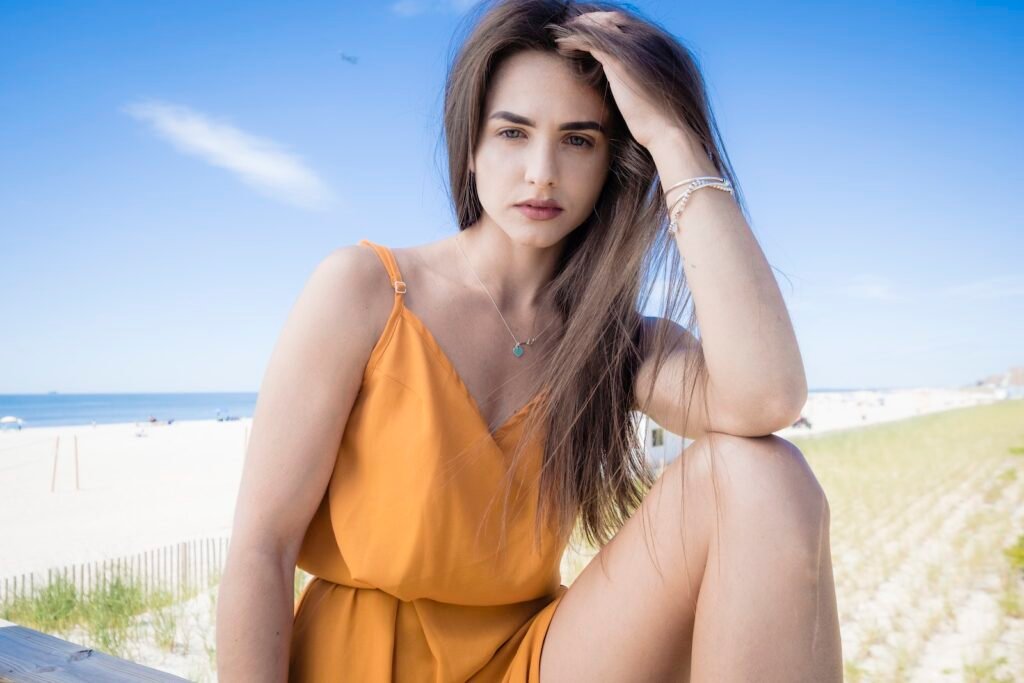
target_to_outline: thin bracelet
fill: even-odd
[[[690,195],[695,191],[703,187],[714,187],[718,189],[732,193],[731,183],[727,180],[721,179],[713,180],[695,180],[691,182],[684,193],[674,202],[670,208],[670,213],[673,217],[677,217],[682,211]],[[680,208],[676,209],[677,205]]]
[[[726,183],[716,183],[706,182],[702,184],[698,184],[694,183],[674,204],[670,213],[671,218],[668,230],[669,234],[675,234],[678,230],[678,221],[689,197],[693,192],[704,187],[712,187],[733,194],[733,189]],[[678,205],[679,209],[675,209],[676,205]]]
[[[682,196],[675,201],[669,211],[670,215],[670,221],[667,233],[676,234],[678,230],[678,220],[683,210],[690,195],[695,191],[703,187],[712,187],[733,194],[733,189],[729,179],[702,177],[683,181],[684,183],[688,182],[689,186]],[[672,187],[677,187],[681,184],[678,184]]]
[[[723,181],[726,179],[712,176],[701,176],[681,181],[666,189],[663,194],[666,198],[671,191],[684,185],[697,180],[710,180]]]
[[[731,184],[728,180],[720,178],[713,178],[709,179],[692,179],[683,195],[676,199],[670,207],[670,211],[690,194],[697,189],[707,186],[717,187],[731,192]]]

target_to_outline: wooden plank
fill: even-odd
[[[72,643],[50,635],[0,619],[0,683],[63,683],[80,682],[109,683],[129,683],[135,681],[151,681],[159,683],[174,683],[188,680],[173,675]]]

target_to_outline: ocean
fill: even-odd
[[[241,417],[252,417],[258,392],[158,393],[130,393],[84,394],[51,392],[47,394],[0,394],[0,418],[11,416],[22,419],[21,428],[118,423],[149,422],[152,416],[159,422],[186,420],[235,419]],[[810,392],[845,392],[871,389],[831,388],[813,388]],[[13,424],[0,424],[0,429],[15,429]]]
[[[119,393],[101,394],[71,393],[25,394],[0,394],[0,418],[11,416],[22,419],[22,428],[118,423],[149,422],[151,417],[159,421],[234,419],[253,416],[257,392],[215,392],[211,393]],[[0,424],[0,429],[16,429],[14,424]]]

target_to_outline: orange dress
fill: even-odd
[[[366,365],[361,386],[347,422],[326,493],[305,534],[296,565],[312,575],[295,608],[289,660],[289,681],[315,682],[356,681],[537,683],[541,650],[553,613],[568,587],[561,584],[559,565],[567,540],[543,527],[539,552],[533,538],[541,452],[539,440],[524,449],[518,472],[513,471],[504,552],[497,553],[506,473],[525,416],[540,394],[523,406],[493,433],[458,373],[422,320],[403,305],[404,284],[391,250],[364,239],[359,244],[373,248],[382,261],[396,293],[392,311]]]

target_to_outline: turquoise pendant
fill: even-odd
[[[515,356],[520,357],[523,355],[524,351],[523,347],[518,343],[513,347],[513,352]]]

